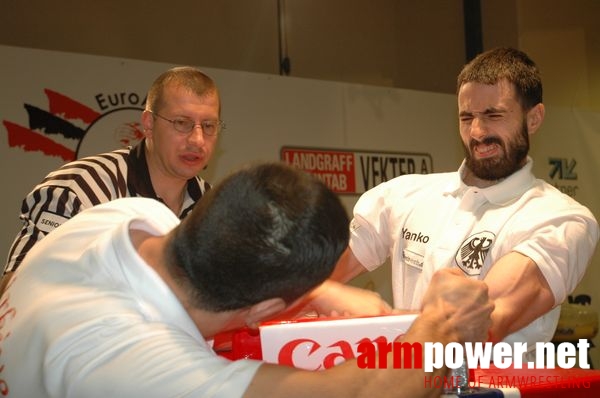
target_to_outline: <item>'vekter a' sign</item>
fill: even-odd
[[[342,194],[360,194],[377,185],[398,176],[406,174],[428,174],[433,172],[433,162],[430,154],[418,153],[386,152],[326,149],[295,147],[281,147],[281,160],[300,169],[315,175],[325,182],[334,192]]]

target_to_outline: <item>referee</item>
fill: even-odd
[[[20,215],[23,225],[10,248],[0,288],[0,294],[4,291],[10,278],[30,249],[47,234],[84,209],[122,197],[144,197],[153,198],[164,203],[180,218],[185,217],[211,185],[198,176],[210,160],[223,124],[220,118],[220,98],[215,82],[209,77],[194,67],[177,67],[168,70],[156,78],[148,93],[146,107],[141,116],[144,137],[136,146],[96,155],[73,161],[48,174],[23,200]]]

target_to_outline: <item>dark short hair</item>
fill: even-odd
[[[189,66],[178,66],[167,70],[159,75],[154,81],[147,94],[146,105],[146,109],[159,112],[164,105],[164,89],[169,85],[174,84],[185,88],[189,90],[199,97],[203,97],[209,95],[215,95],[219,98],[218,89],[213,79],[195,67]]]
[[[186,287],[194,305],[210,311],[223,311],[240,309],[270,298],[281,297],[289,304],[328,278],[343,250],[347,247],[349,236],[349,223],[348,216],[339,199],[324,183],[312,175],[286,164],[276,162],[251,165],[233,173],[206,194],[179,226],[172,231],[167,248],[172,275]]]
[[[521,51],[512,48],[500,47],[481,53],[464,66],[457,79],[457,93],[465,83],[472,82],[493,85],[502,79],[506,79],[513,84],[516,90],[517,99],[525,111],[542,102],[542,83],[540,73],[534,61],[530,59],[528,55]]]

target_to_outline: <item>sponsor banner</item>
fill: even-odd
[[[455,370],[466,369],[488,369],[492,368],[507,369],[571,369],[575,367],[582,369],[591,369],[588,354],[591,344],[587,339],[562,343],[535,342],[535,358],[525,355],[530,351],[526,342],[466,342],[462,343],[452,342],[444,344],[440,342],[405,342],[399,341],[406,333],[418,315],[418,313],[399,315],[391,315],[351,318],[309,318],[287,321],[274,321],[261,324],[258,331],[247,329],[217,335],[212,346],[218,354],[233,360],[247,358],[314,371],[328,369],[350,359],[356,358],[358,368],[421,368],[428,372],[445,367]],[[391,362],[387,356],[388,352],[393,354]],[[461,374],[456,372],[452,376]]]
[[[385,344],[394,342],[397,338],[405,334],[417,315],[413,314],[358,318],[354,318],[327,320],[312,320],[304,322],[290,322],[267,324],[260,327],[260,341],[263,361],[271,363],[280,364],[310,370],[321,370],[329,368],[351,358],[357,357],[359,344],[364,343]]]
[[[403,174],[428,174],[433,172],[433,164],[432,155],[424,153],[384,152],[315,148],[290,147],[284,146],[281,150],[281,160],[289,164],[315,175],[325,182],[334,192],[341,194],[360,194],[381,183]]]

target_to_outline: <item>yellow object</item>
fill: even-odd
[[[561,306],[561,313],[554,336],[552,341],[575,341],[581,339],[591,339],[596,336],[598,329],[598,313],[587,305],[573,304],[565,302]]]

